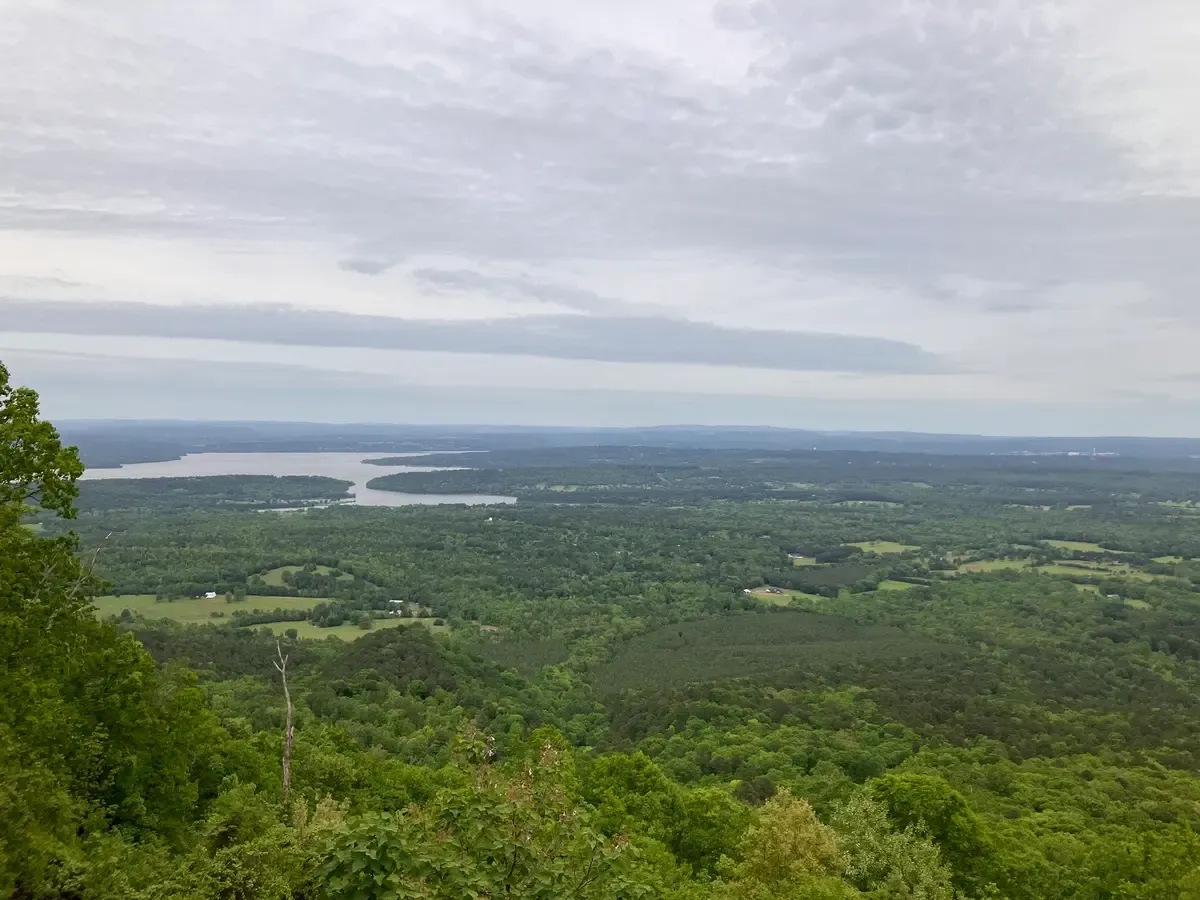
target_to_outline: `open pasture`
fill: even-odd
[[[284,575],[301,571],[304,566],[296,565],[288,565],[265,571],[261,576],[264,584],[275,587],[282,587],[286,584]],[[317,574],[328,576],[334,574],[335,570],[330,567],[318,564],[315,568]],[[338,579],[344,581],[352,581],[354,577],[346,573],[338,574]]]
[[[1108,553],[1119,554],[1129,554],[1131,551],[1118,550],[1102,547],[1099,543],[1092,542],[1069,540],[1047,540],[1043,542],[1049,546],[1058,549],[1079,552]]]
[[[248,596],[243,602],[227,603],[223,595],[213,599],[197,598],[178,599],[173,601],[157,601],[152,594],[97,597],[92,603],[99,617],[118,616],[125,609],[148,619],[167,619],[183,624],[200,624],[227,621],[236,612],[269,612],[277,609],[290,610],[310,610],[323,600],[311,598],[265,596]],[[224,616],[212,616],[219,612]]]
[[[415,625],[422,625],[435,632],[448,630],[448,626],[434,624],[436,620],[432,618],[389,618],[372,620],[372,629],[364,629],[354,624],[347,624],[329,627],[318,627],[309,622],[283,622],[246,626],[248,628],[266,628],[276,635],[282,636],[290,629],[295,629],[298,638],[303,639],[323,640],[333,638],[344,641],[354,641],[377,630]]]
[[[918,546],[905,544],[887,540],[853,542],[847,545],[857,547],[867,553],[886,554],[895,554],[918,550]]]
[[[957,572],[966,574],[975,573],[984,573],[1008,570],[1020,570],[1027,569],[1031,562],[1027,559],[999,559],[997,560],[985,560],[969,562],[959,565]]]
[[[791,589],[779,589],[774,592],[770,591],[765,587],[751,589],[751,594],[761,601],[773,606],[790,606],[794,600],[810,603],[824,599],[817,595]]]

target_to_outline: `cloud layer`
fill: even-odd
[[[448,0],[159,3],[0,0],[0,300],[0,330],[203,338],[657,364],[666,380],[685,385],[692,366],[928,377],[908,403],[969,396],[988,378],[984,403],[1019,403],[1040,391],[1089,402],[1119,426],[1131,396],[1166,420],[1199,397],[1200,279],[1191,243],[1200,230],[1200,123],[1193,111],[1200,76],[1200,7],[1185,0],[964,0],[900,3],[883,0],[620,0],[585,6],[540,0]],[[887,388],[876,376],[855,381],[862,402],[879,399]],[[816,381],[799,380],[794,397],[812,397]],[[248,371],[247,394],[267,383]],[[948,406],[943,430],[957,430]]]
[[[144,304],[109,304],[0,302],[0,319],[10,331],[114,336],[118,335],[204,339],[318,347],[343,347],[513,355],[615,362],[700,364],[800,371],[917,374],[939,373],[946,368],[936,357],[908,343],[868,337],[723,328],[703,323],[645,317],[526,316],[493,320],[425,321],[257,306],[215,307],[167,307]]]

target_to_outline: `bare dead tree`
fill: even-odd
[[[286,703],[286,720],[284,736],[284,745],[282,761],[282,795],[284,802],[288,800],[290,789],[292,746],[293,748],[293,708],[287,678],[287,665],[290,654],[286,655],[282,653],[281,645],[276,640],[278,660],[274,662],[275,668],[280,672]]]

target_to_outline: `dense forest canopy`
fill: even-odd
[[[318,508],[279,514],[270,507],[342,497],[344,481],[259,476],[80,483],[81,458],[39,414],[36,395],[0,373],[0,895],[24,898],[677,898],[691,900],[847,898],[1141,900],[1200,897],[1200,470],[1184,456],[1026,457],[837,446],[809,449],[680,436],[618,444],[515,433],[421,442],[421,435],[240,431],[239,441],[297,441],[309,449],[347,449],[347,441],[374,439],[376,450],[479,448],[470,470],[385,476],[383,489],[516,494],[516,507]],[[207,432],[144,426],[88,432],[92,458],[157,457]]]
[[[80,484],[76,508],[81,513],[118,510],[161,511],[174,509],[181,511],[209,508],[270,509],[310,505],[348,499],[352,482],[319,476],[232,475],[228,476],[180,477],[149,479],[112,479],[85,481]]]

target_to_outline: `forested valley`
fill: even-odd
[[[543,898],[748,900],[1143,900],[1200,898],[1200,463],[1188,457],[1023,456],[766,446],[520,446],[518,436],[476,450],[467,469],[381,476],[370,484],[380,490],[516,495],[516,506],[365,508],[339,504],[349,485],[332,479],[256,476],[80,482],[81,458],[40,415],[34,392],[13,386],[0,370],[0,895],[22,899]],[[142,455],[115,441],[103,446],[106,463],[168,455],[148,434]],[[421,465],[461,465],[433,453]]]

